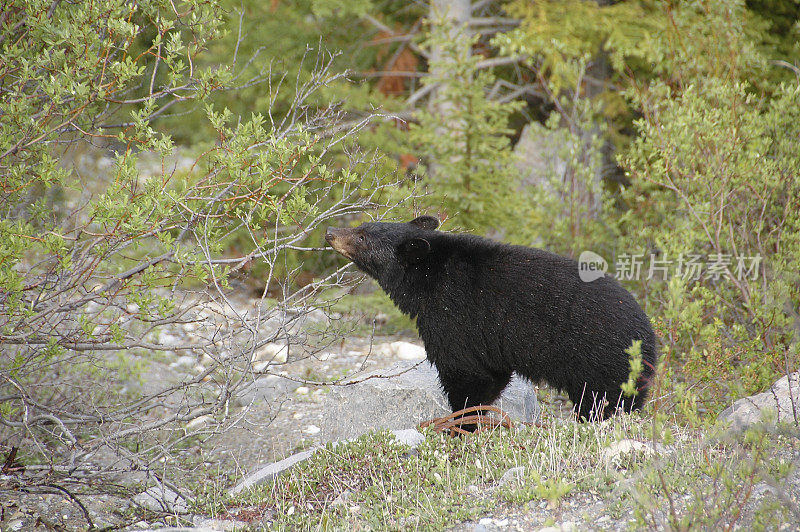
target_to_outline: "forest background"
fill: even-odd
[[[338,319],[310,339],[295,327],[318,310],[331,315],[359,277],[322,243],[323,228],[375,219],[404,220],[425,212],[444,219],[443,230],[473,232],[512,243],[537,246],[577,259],[587,249],[603,257],[650,314],[662,346],[659,390],[653,411],[690,423],[713,417],[735,399],[764,390],[800,364],[800,26],[800,4],[795,0],[403,1],[163,0],[78,2],[9,0],[0,14],[0,346],[0,420],[4,431],[1,452],[27,464],[27,471],[70,472],[78,459],[106,447],[121,457],[115,468],[150,468],[198,433],[172,430],[210,415],[220,428],[230,422],[229,399],[255,375],[269,374],[286,361],[254,367],[254,354],[277,338],[290,338],[308,358],[354,330]],[[205,373],[147,394],[124,383],[165,350],[208,356]],[[158,332],[168,325],[203,321],[188,311],[201,300],[227,321],[197,333],[192,345],[169,345]],[[243,312],[229,296],[243,289],[261,301],[258,312]]]

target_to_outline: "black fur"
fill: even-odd
[[[453,411],[480,404],[490,404],[502,393],[514,371],[534,382],[543,381],[566,392],[575,405],[576,414],[582,419],[608,418],[620,407],[627,411],[642,408],[657,361],[655,338],[647,317],[632,296],[609,275],[591,282],[580,281],[577,262],[537,249],[509,245],[467,234],[451,234],[435,231],[439,221],[426,215],[407,223],[368,223],[353,229],[329,229],[325,239],[377,281],[402,311],[415,318],[431,364],[435,365]],[[644,370],[638,381],[639,394],[634,397],[621,395],[620,385],[629,379],[629,360],[625,351],[633,340],[641,340]]]

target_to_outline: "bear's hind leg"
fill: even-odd
[[[579,390],[569,390],[568,395],[573,404],[573,409],[578,421],[584,422],[589,421],[600,421],[606,419],[613,414],[613,410],[607,403],[607,398],[605,393],[593,391],[584,386]]]
[[[581,390],[581,393],[569,393],[570,398],[574,404],[575,415],[579,421],[600,421],[605,420],[611,417],[621,410],[629,413],[633,410],[637,410],[641,409],[645,393],[632,397],[624,395],[621,391],[614,393],[610,392],[606,393]]]

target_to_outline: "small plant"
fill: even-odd
[[[625,352],[629,355],[630,373],[627,381],[621,385],[622,391],[628,396],[632,397],[638,394],[637,382],[643,370],[643,366],[641,348],[642,340],[634,340],[629,348],[627,348]]]

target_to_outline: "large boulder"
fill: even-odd
[[[765,413],[775,416],[774,421],[779,422],[796,422],[800,417],[800,372],[795,372],[785,376],[777,381],[770,389],[765,392],[738,400],[720,414],[718,419],[722,422],[729,424],[732,430],[745,430],[749,427],[762,421]]]
[[[356,437],[371,430],[393,430],[415,428],[420,422],[452,413],[442,391],[436,370],[426,361],[418,363],[401,362],[387,369],[375,371],[356,376],[350,382],[356,383],[333,387],[323,401],[322,440],[333,441]],[[529,422],[538,420],[540,409],[533,385],[515,375],[511,382],[495,405],[507,412],[515,420]]]
[[[551,130],[537,123],[529,123],[523,129],[519,139],[514,148],[514,152],[517,157],[515,164],[520,173],[523,186],[532,187],[541,187],[552,192],[553,180],[562,181],[567,171],[567,163],[558,154],[563,147],[565,134]]]

